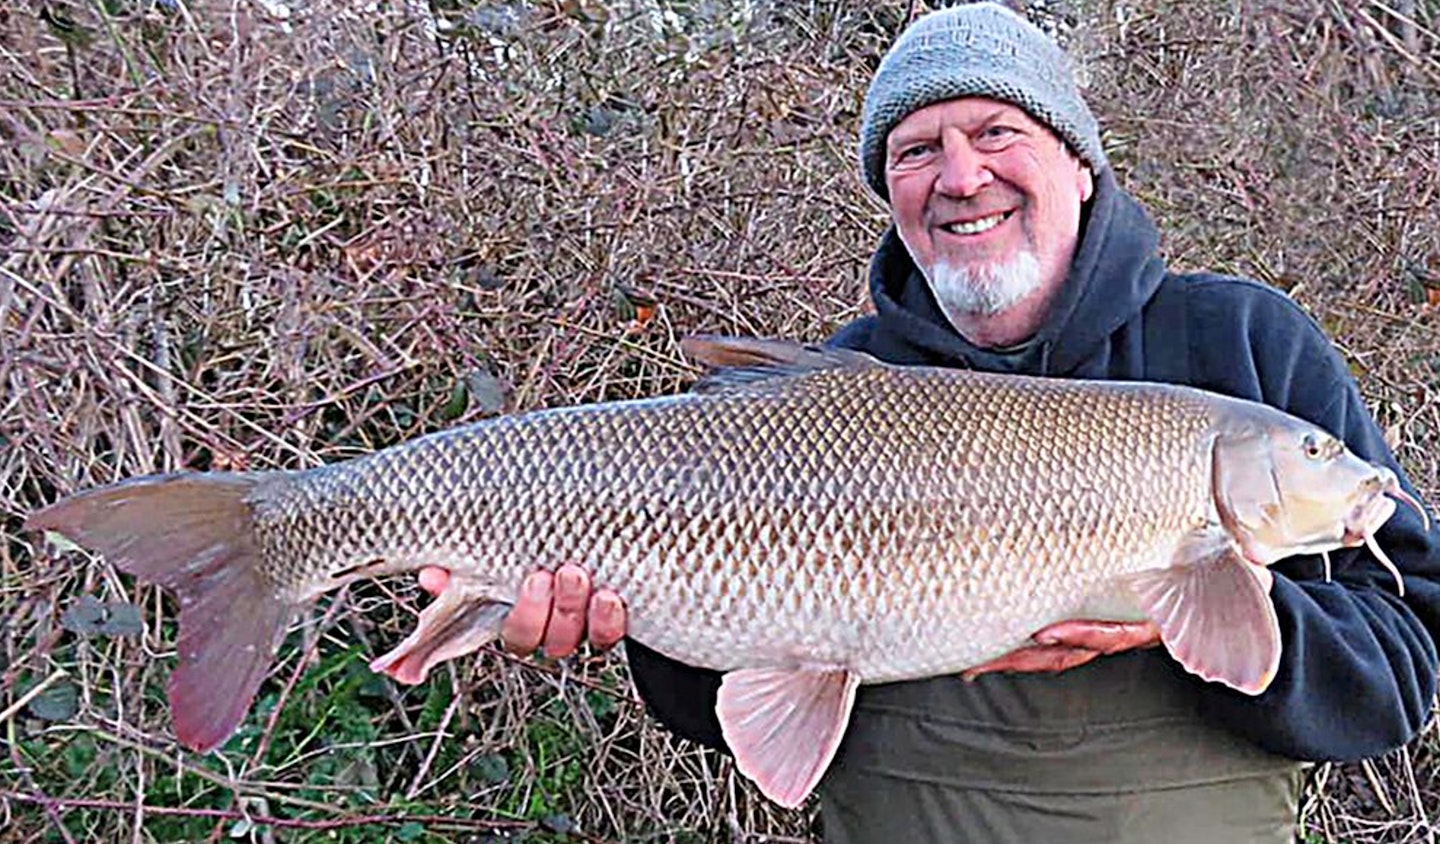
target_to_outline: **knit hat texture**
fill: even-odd
[[[860,159],[865,179],[878,195],[889,200],[885,180],[886,141],[891,130],[910,113],[933,103],[966,96],[981,96],[1014,104],[1054,130],[1097,175],[1108,167],[1097,122],[1079,93],[1068,56],[1049,36],[1009,8],[981,1],[943,9],[922,16],[901,34],[883,59],[866,94],[860,136]]]

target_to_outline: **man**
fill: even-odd
[[[1333,555],[1333,580],[1326,581],[1319,558],[1295,558],[1276,564],[1273,590],[1284,646],[1278,677],[1264,694],[1251,698],[1187,674],[1157,647],[1153,625],[1070,621],[1036,633],[1036,644],[957,677],[861,688],[842,749],[820,787],[825,837],[831,842],[1289,842],[1293,837],[1302,760],[1360,758],[1399,746],[1422,728],[1437,684],[1436,630],[1440,630],[1440,550],[1417,516],[1401,509],[1376,536],[1404,575],[1404,598],[1364,548]],[[974,3],[921,18],[898,39],[878,69],[866,99],[859,151],[866,181],[891,206],[893,223],[871,262],[871,287],[877,313],[845,327],[831,342],[895,363],[956,366],[1032,375],[1178,382],[1276,405],[1340,435],[1357,455],[1396,466],[1339,356],[1313,322],[1282,294],[1256,283],[1206,274],[1171,275],[1156,254],[1158,232],[1139,205],[1118,186],[1102,148],[1096,122],[1073,84],[1064,54],[1038,30],[1001,6]],[[532,574],[504,632],[512,648],[568,654],[585,634],[602,647],[623,636],[625,610],[615,593],[592,589],[582,568]],[[660,720],[691,739],[723,747],[713,708],[720,675],[684,666],[631,642],[628,651],[636,686]],[[443,572],[429,571],[426,588],[443,587]]]

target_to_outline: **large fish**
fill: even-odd
[[[352,580],[439,564],[451,570],[450,586],[421,613],[416,631],[373,665],[404,683],[420,682],[435,663],[464,654],[493,639],[525,573],[579,561],[628,602],[630,636],[680,661],[725,671],[716,711],[739,768],[782,806],[800,805],[825,771],[843,735],[857,685],[960,672],[1023,645],[1035,630],[1067,617],[1151,618],[1172,656],[1200,676],[1258,695],[1275,675],[1282,645],[1265,566],[1288,555],[1365,544],[1393,571],[1371,536],[1402,500],[1421,511],[1388,469],[1361,461],[1328,433],[1269,407],[1181,387],[1042,379],[882,364],[865,355],[774,341],[695,338],[686,348],[716,369],[689,394],[519,414],[420,438],[364,457],[307,471],[151,476],[81,493],[32,514],[26,527],[62,533],[128,572],[174,590],[180,604],[179,661],[168,688],[178,738],[196,750],[216,747],[243,719],[290,621],[305,603]]]

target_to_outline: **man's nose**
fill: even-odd
[[[944,164],[936,187],[946,195],[969,198],[994,181],[994,175],[988,166],[987,159],[968,144],[962,142],[958,144],[947,144],[944,150]]]

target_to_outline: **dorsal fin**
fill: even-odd
[[[708,393],[779,377],[789,377],[820,370],[848,367],[868,367],[878,365],[878,361],[866,354],[848,349],[829,348],[790,341],[710,335],[692,335],[681,340],[681,348],[689,357],[711,369],[692,387],[695,392]]]

